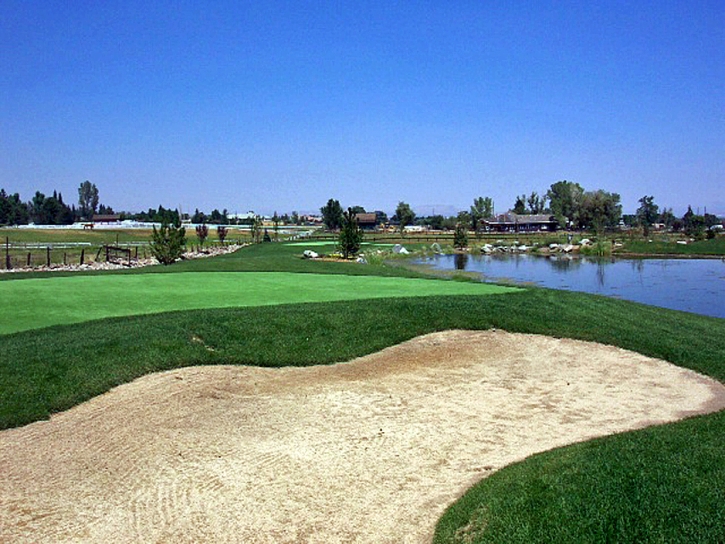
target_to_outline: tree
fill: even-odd
[[[259,243],[261,237],[262,229],[262,225],[263,223],[261,218],[259,215],[255,215],[251,220],[250,227],[250,231],[253,243]]]
[[[413,223],[415,219],[415,214],[412,210],[409,204],[401,201],[397,205],[395,214],[399,223],[399,227],[401,234],[404,232],[405,227]]]
[[[355,213],[352,208],[348,208],[347,212],[343,212],[342,226],[339,237],[339,246],[345,260],[351,255],[355,255],[360,249],[363,238],[363,233],[360,227]]]
[[[606,227],[617,227],[621,218],[621,212],[620,195],[616,193],[611,193],[601,190],[590,192],[585,192],[582,198],[581,208],[579,212],[579,226],[582,228],[589,228],[595,231],[598,236],[602,235]]]
[[[276,210],[275,210],[273,215],[272,220],[274,226],[274,230],[275,240],[279,239],[278,238],[278,236],[279,226],[281,221],[281,217],[278,215]]]
[[[218,226],[216,230],[217,231],[217,235],[221,244],[224,245],[225,240],[228,234],[228,231],[227,227],[223,226]]]
[[[90,219],[97,209],[99,200],[99,195],[97,187],[89,181],[87,180],[81,183],[79,189],[78,188],[80,212],[83,218]]]
[[[526,195],[517,196],[517,197],[512,211],[517,214],[521,215],[526,213],[527,209],[526,208]]]
[[[161,264],[166,265],[171,264],[181,257],[183,253],[186,241],[185,234],[185,230],[178,219],[171,223],[163,220],[159,229],[157,230],[154,224],[151,245],[151,252]]]
[[[455,228],[454,235],[453,243],[455,248],[460,249],[466,248],[468,245],[468,231],[467,226],[461,223],[458,223]]]
[[[352,212],[356,215],[366,213],[365,207],[357,205],[359,206],[354,206],[351,208]]]
[[[582,187],[578,184],[564,180],[554,183],[547,192],[546,197],[549,201],[549,207],[552,214],[559,223],[562,228],[566,227],[568,222],[574,224],[578,222],[584,191]]]
[[[376,223],[379,224],[384,224],[388,223],[389,220],[387,215],[384,211],[378,210],[374,212],[376,216]]]
[[[209,233],[208,227],[205,223],[201,225],[197,225],[195,230],[201,246],[203,246],[203,245],[205,241],[208,236],[208,231]]]
[[[329,199],[326,205],[320,209],[323,222],[329,230],[338,230],[342,224],[343,214],[343,210],[338,200],[333,199]]]
[[[291,217],[291,222],[296,225],[299,225],[300,223],[300,219],[299,215],[297,211],[293,211]]]
[[[638,223],[642,226],[643,230],[644,236],[649,236],[651,226],[657,221],[659,214],[659,207],[654,202],[654,197],[645,195],[639,201],[640,205],[636,212]]]
[[[544,213],[546,209],[546,195],[540,196],[534,191],[527,199],[528,209],[529,213],[536,215]]]
[[[704,235],[705,229],[705,218],[701,215],[693,213],[691,206],[688,206],[688,211],[683,215],[682,221],[685,234],[693,237],[700,240]]]
[[[483,226],[483,221],[493,216],[493,200],[489,197],[479,197],[474,199],[473,204],[471,207],[470,212],[472,227],[477,236]]]
[[[666,228],[674,230],[675,224],[677,220],[673,212],[672,208],[664,208],[659,217],[658,221],[664,224]]]

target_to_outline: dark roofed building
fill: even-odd
[[[360,213],[356,215],[358,223],[361,229],[366,230],[375,230],[377,227],[377,217],[375,213]]]

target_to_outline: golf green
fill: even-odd
[[[176,310],[269,305],[363,299],[441,295],[480,295],[513,292],[517,289],[488,284],[440,280],[271,272],[201,272],[187,273],[81,276],[35,279],[25,279],[0,282],[0,297],[6,310],[0,314],[0,335],[55,325],[75,323],[110,317],[157,313]]]

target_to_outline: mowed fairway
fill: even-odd
[[[397,297],[419,297],[437,295],[481,295],[514,292],[514,288],[479,283],[438,280],[316,274],[297,274],[278,272],[198,272],[192,273],[81,276],[19,280],[0,282],[0,298],[5,308],[13,308],[13,312],[3,312],[0,318],[0,335],[56,325],[76,323],[104,318],[157,313],[179,310],[260,306],[294,303],[320,302]]]

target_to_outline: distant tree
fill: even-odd
[[[7,194],[4,189],[0,189],[0,225],[14,225],[27,224],[30,220],[28,205],[22,201],[20,195],[16,193],[12,195]]]
[[[466,248],[468,245],[468,230],[467,226],[461,223],[457,223],[454,234],[453,244],[455,248],[460,249]]]
[[[78,188],[80,212],[83,218],[90,219],[97,209],[99,201],[99,193],[96,185],[87,180],[81,183],[79,189]]]
[[[546,195],[542,196],[538,195],[534,190],[527,199],[528,211],[532,214],[536,215],[545,213],[546,208]]]
[[[268,243],[272,241],[267,228],[264,228],[263,242],[266,243]]]
[[[333,199],[329,199],[326,205],[320,209],[323,222],[329,230],[335,230],[339,229],[342,223],[343,214],[343,210],[338,200]]]
[[[364,213],[366,213],[366,211],[364,207],[360,206],[353,206],[351,209],[354,214],[357,215]]]
[[[463,225],[467,230],[472,227],[472,216],[468,212],[464,210],[465,211],[460,211],[457,215],[456,222],[457,220],[457,225]]]
[[[512,211],[517,214],[524,214],[527,212],[526,205],[526,195],[516,196],[516,200]]]
[[[172,223],[163,220],[159,229],[157,230],[154,224],[151,245],[151,252],[162,265],[170,265],[182,256],[186,242],[185,233],[185,229],[181,225],[179,218]]]
[[[223,222],[223,218],[222,214],[218,209],[214,209],[211,213],[209,219],[210,223],[218,225],[222,223]]]
[[[670,209],[664,208],[660,215],[658,219],[659,222],[664,224],[666,228],[674,230],[674,226],[677,219],[674,214],[671,208]]]
[[[691,236],[697,239],[701,239],[704,237],[705,229],[705,218],[701,215],[693,213],[691,206],[688,206],[688,210],[684,215],[682,219],[683,227],[686,235]]]
[[[552,214],[559,223],[562,228],[566,227],[568,222],[575,224],[578,223],[584,191],[582,187],[578,184],[564,180],[554,183],[547,192],[546,197],[549,201],[549,207]]]
[[[480,197],[475,198],[470,210],[471,224],[473,230],[478,235],[483,227],[483,221],[492,217],[493,215],[493,200],[489,197]]]
[[[363,233],[360,227],[355,213],[352,208],[348,208],[347,212],[343,212],[342,226],[340,231],[339,240],[339,247],[345,259],[352,255],[353,256],[359,252],[363,238]]]
[[[224,245],[225,240],[228,234],[228,230],[226,226],[218,226],[216,230],[218,238],[221,244]]]
[[[406,226],[413,224],[415,218],[415,214],[412,210],[409,204],[401,201],[397,205],[395,214],[399,223],[399,228],[402,235]]]
[[[252,243],[259,243],[261,238],[262,228],[263,223],[261,218],[259,215],[255,215],[251,220],[250,227],[250,231],[252,238]]]
[[[642,226],[644,235],[645,237],[649,236],[651,227],[657,220],[659,216],[659,207],[654,202],[654,197],[645,195],[639,201],[640,205],[636,212],[638,223]]]
[[[9,224],[9,220],[11,211],[11,204],[8,196],[4,189],[5,188],[0,188],[0,225],[4,225]]]
[[[622,214],[621,212],[620,195],[616,193],[611,193],[601,190],[590,192],[586,192],[582,198],[581,209],[579,213],[579,227],[586,228],[594,230],[598,236],[602,235],[605,229],[609,227],[616,227],[619,223]]]
[[[431,229],[436,230],[442,230],[444,225],[444,217],[439,214],[435,215],[427,217],[427,224]]]
[[[197,208],[196,210],[195,208],[195,212],[191,217],[191,222],[195,224],[201,224],[206,223],[208,219],[206,215]]]
[[[384,211],[378,210],[374,212],[376,216],[376,223],[379,224],[384,224],[388,223],[389,220],[387,215]]]
[[[300,219],[299,215],[297,211],[293,211],[291,215],[291,222],[296,225],[299,225],[300,223]]]
[[[209,232],[208,226],[206,224],[196,225],[196,234],[199,240],[200,245],[203,246],[205,241],[208,236]]]
[[[273,215],[272,220],[274,226],[274,230],[275,240],[277,240],[278,236],[279,226],[282,220],[280,216],[278,215],[276,210],[275,210]]]

